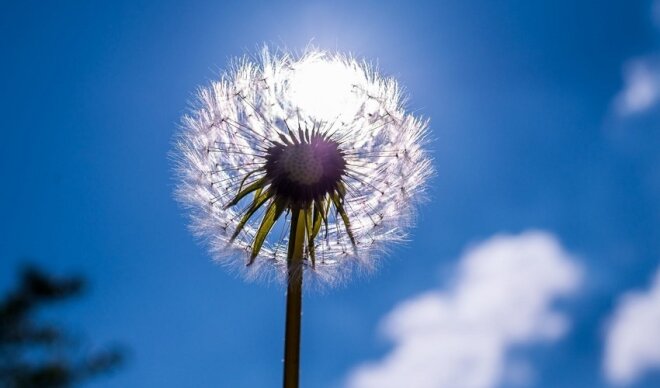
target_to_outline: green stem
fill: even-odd
[[[305,240],[305,221],[306,211],[298,208],[293,208],[291,214],[291,225],[287,258],[288,267],[287,288],[285,342],[284,369],[284,388],[297,388],[299,384],[300,340],[302,293],[303,261],[303,252]]]

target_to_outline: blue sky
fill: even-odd
[[[218,76],[230,58],[254,51],[264,43],[301,51],[308,43],[377,61],[382,72],[397,78],[410,94],[409,108],[431,119],[432,150],[437,173],[409,244],[395,249],[375,276],[357,279],[342,288],[307,294],[304,303],[301,386],[332,387],[348,385],[369,361],[389,374],[385,361],[403,347],[409,324],[391,319],[402,305],[414,306],[430,292],[440,300],[458,300],[469,284],[470,263],[489,263],[492,245],[504,241],[503,256],[514,257],[531,237],[542,248],[529,248],[529,262],[545,264],[551,280],[529,312],[530,329],[519,335],[498,335],[499,362],[487,361],[478,345],[467,361],[492,368],[479,386],[596,387],[614,385],[649,387],[660,385],[660,356],[645,348],[644,342],[660,349],[659,286],[653,288],[660,257],[660,6],[649,1],[559,1],[547,2],[510,1],[366,2],[73,2],[12,2],[4,4],[0,19],[0,110],[2,117],[0,215],[0,288],[10,287],[16,265],[27,257],[58,273],[84,272],[94,285],[82,303],[63,306],[57,318],[85,331],[96,343],[119,341],[132,348],[128,364],[117,374],[90,384],[99,387],[274,387],[280,384],[285,293],[279,285],[249,284],[213,264],[204,248],[188,233],[185,214],[172,198],[174,184],[168,155],[176,127],[198,88]],[[444,324],[439,338],[466,338],[458,347],[467,347],[477,335],[460,337],[449,329],[453,309],[428,324]],[[501,287],[516,283],[517,261],[505,259],[512,271],[497,274]],[[453,354],[430,350],[439,367],[455,368]],[[536,322],[548,314],[563,322],[552,327]],[[645,332],[641,346],[638,336],[628,340],[630,332]],[[535,293],[534,284],[513,291]],[[535,280],[535,266],[523,275]]]

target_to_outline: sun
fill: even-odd
[[[357,95],[354,90],[356,85],[359,81],[356,72],[338,59],[329,60],[316,57],[312,57],[296,65],[289,86],[291,101],[303,113],[320,121],[334,121],[355,114]]]

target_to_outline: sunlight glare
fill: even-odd
[[[355,109],[359,108],[356,100],[355,85],[359,83],[359,73],[348,67],[337,60],[330,60],[323,58],[314,58],[301,64],[296,69],[291,81],[290,86],[292,93],[292,102],[304,113],[319,120],[332,121],[348,114],[355,114]]]

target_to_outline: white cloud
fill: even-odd
[[[624,88],[619,94],[616,99],[617,111],[624,116],[643,112],[651,108],[660,101],[660,67],[653,60],[647,59],[638,59],[631,62],[624,67]]]
[[[656,26],[660,27],[660,0],[656,0],[653,5],[653,18],[656,25]]]
[[[579,284],[580,274],[578,266],[552,235],[541,232],[527,232],[517,236],[496,236],[468,250],[460,260],[455,286],[448,292],[430,291],[401,303],[385,317],[382,323],[384,332],[396,345],[382,360],[361,365],[351,372],[347,381],[347,386],[361,388],[414,387],[418,388],[431,387],[491,387],[507,379],[511,384],[528,382],[533,376],[533,370],[523,362],[508,359],[507,352],[511,347],[543,340],[557,340],[568,328],[567,318],[553,309],[555,298],[572,293]]]
[[[660,369],[660,269],[651,288],[646,292],[629,293],[623,296],[611,320],[607,333],[604,366],[608,380],[614,384],[625,385],[632,383],[650,369]]]

